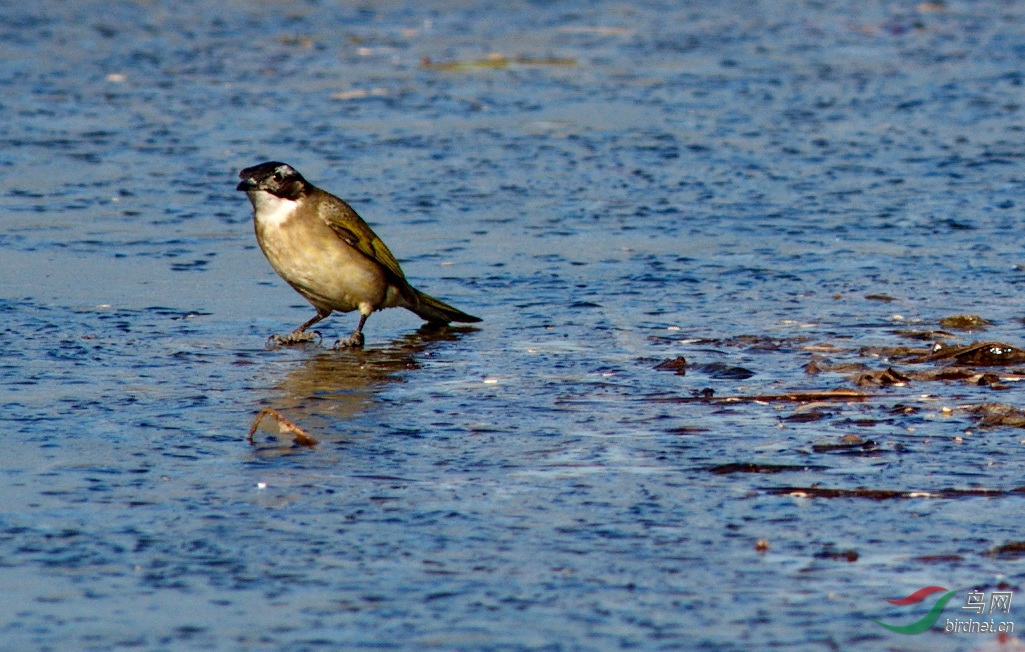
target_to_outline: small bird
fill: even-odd
[[[363,326],[371,313],[385,308],[404,307],[430,323],[478,322],[482,319],[463,312],[412,287],[404,275],[396,259],[383,242],[346,202],[311,184],[292,167],[280,162],[266,162],[241,170],[237,190],[246,192],[254,210],[254,224],[257,242],[276,272],[314,306],[316,315],[287,335],[273,335],[270,339],[277,344],[288,345],[313,340],[316,335],[306,330],[335,311],[346,312],[358,310],[361,316],[356,330],[346,339],[339,339],[334,347],[361,347],[364,343]]]

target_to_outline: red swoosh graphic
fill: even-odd
[[[918,590],[902,599],[892,600],[887,600],[889,603],[902,606],[918,602],[930,595],[939,592],[948,591],[945,588],[937,586],[929,586]]]

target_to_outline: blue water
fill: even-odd
[[[847,372],[804,373],[810,361],[922,372],[943,363],[913,363],[878,348],[994,340],[1023,348],[1022,97],[1025,8],[1000,2],[853,5],[837,2],[417,4],[44,2],[0,5],[0,468],[0,644],[3,649],[423,649],[466,650],[703,649],[909,650],[1022,649],[1019,640],[932,630],[917,636],[894,635],[871,621],[910,624],[932,604],[888,605],[924,586],[1016,592],[1025,574],[1022,554],[1005,545],[1024,541],[1025,429],[981,426],[970,406],[1025,403],[1018,367],[994,368],[1006,390],[958,380],[859,388]],[[287,161],[314,183],[348,200],[383,237],[417,287],[485,319],[481,325],[436,332],[400,310],[370,317],[365,351],[266,347],[266,339],[311,318],[313,310],[273,273],[254,242],[248,201],[234,189],[238,169],[269,159]],[[258,411],[270,406],[320,441],[314,448],[295,446],[267,420],[251,446],[245,436]],[[840,388],[865,392],[861,401],[720,401]],[[983,333],[948,330],[913,339],[900,331],[940,332],[940,318],[973,313],[993,322]],[[354,328],[354,315],[335,315],[318,327],[328,343]],[[943,617],[963,617],[964,593],[952,599]],[[686,374],[654,368],[681,355]]]

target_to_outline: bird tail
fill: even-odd
[[[482,321],[481,319],[463,312],[425,293],[415,290],[418,302],[412,310],[423,319],[431,323],[446,324],[452,322],[464,322],[469,323]]]

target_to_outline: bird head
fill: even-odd
[[[258,165],[241,170],[239,176],[241,180],[236,189],[250,193],[259,192],[266,192],[282,199],[296,201],[307,195],[312,186],[291,166],[280,162],[265,162]]]

